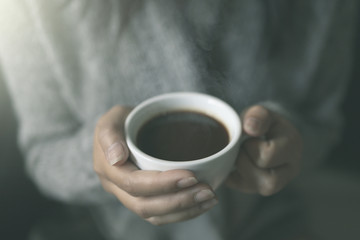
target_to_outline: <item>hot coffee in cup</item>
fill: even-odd
[[[162,113],[147,121],[140,129],[137,135],[136,142],[138,148],[145,153],[156,158],[171,161],[188,161],[205,158],[218,152],[224,148],[229,143],[229,135],[224,125],[217,120],[200,112],[188,111],[171,111]]]
[[[158,170],[162,171],[176,169],[187,169],[193,171],[199,180],[210,184],[213,188],[217,188],[227,176],[233,167],[238,152],[241,129],[240,119],[237,113],[227,104],[221,100],[212,96],[198,93],[186,92],[178,92],[161,95],[147,100],[136,107],[128,116],[125,123],[126,139],[134,162],[140,169],[147,170]]]

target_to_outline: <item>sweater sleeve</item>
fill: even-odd
[[[12,96],[19,123],[19,137],[20,145],[25,155],[26,167],[30,176],[35,182],[42,192],[58,200],[74,203],[96,204],[114,199],[102,189],[100,182],[92,167],[92,144],[96,118],[84,120],[79,118],[69,100],[61,94],[61,90],[57,80],[56,67],[52,62],[42,40],[37,31],[35,22],[31,16],[28,6],[22,1],[8,1],[3,2],[0,12],[0,61],[7,85]]]

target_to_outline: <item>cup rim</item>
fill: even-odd
[[[171,92],[152,97],[144,101],[138,105],[130,112],[125,121],[125,131],[126,141],[131,153],[135,155],[134,153],[143,155],[147,160],[148,162],[152,162],[155,164],[167,165],[171,164],[173,166],[177,167],[195,165],[211,161],[225,154],[235,147],[240,140],[242,129],[240,117],[237,113],[229,104],[222,100],[214,96],[202,93],[196,92]],[[131,127],[132,121],[142,110],[155,103],[161,101],[168,99],[181,97],[185,97],[187,96],[205,98],[218,104],[222,105],[231,115],[236,124],[234,132],[228,143],[224,148],[217,152],[211,155],[204,158],[197,159],[184,161],[178,161],[166,160],[154,157],[144,152],[137,147],[135,143],[136,139],[132,139],[128,131]],[[221,117],[218,118],[225,126],[227,129],[229,135],[229,128],[225,124]],[[150,117],[145,120],[152,119]],[[198,110],[199,112],[202,110]]]

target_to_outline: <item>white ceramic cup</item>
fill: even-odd
[[[139,168],[145,170],[158,170],[163,171],[177,169],[186,169],[194,172],[199,181],[207,183],[214,189],[220,186],[233,168],[239,150],[241,131],[241,122],[239,116],[231,106],[219,99],[209,95],[192,92],[175,92],[157,96],[146,100],[133,109],[126,119],[125,126],[126,140],[131,153],[132,159]],[[211,117],[217,120],[223,124],[228,132],[229,136],[229,142],[223,149],[216,153],[207,157],[195,160],[185,161],[171,161],[155,158],[141,151],[136,144],[136,138],[139,130],[147,121],[164,112],[175,111],[193,111],[201,113]]]

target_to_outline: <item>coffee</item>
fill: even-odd
[[[229,135],[223,124],[213,118],[199,112],[185,111],[175,111],[171,112],[166,112],[158,115],[146,122],[140,129],[137,135],[136,142],[139,149],[145,153],[153,157],[165,160],[174,161],[189,161],[204,158],[214,154],[223,149],[229,142]]]

